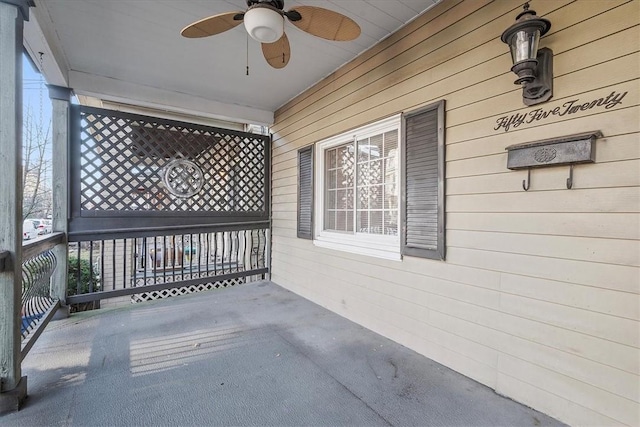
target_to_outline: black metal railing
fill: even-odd
[[[43,238],[27,243],[23,246],[22,269],[21,334],[23,339],[22,356],[24,358],[40,334],[59,306],[59,300],[52,295],[51,288],[51,278],[58,263],[52,250],[55,246],[64,242],[65,237],[64,233],[55,233]]]
[[[134,302],[187,293],[232,285],[253,279],[262,279],[268,271],[267,258],[269,242],[268,223],[245,224],[243,229],[227,230],[220,228],[202,232],[194,232],[186,234],[164,230],[164,235],[122,237],[111,239],[81,241],[70,243],[69,263],[70,281],[68,303],[74,304],[130,295]]]

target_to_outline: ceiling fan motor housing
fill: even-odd
[[[255,40],[261,43],[273,43],[277,41],[282,37],[284,30],[284,19],[282,9],[277,9],[267,2],[261,2],[250,6],[248,11],[244,15],[244,25],[249,35]]]
[[[283,10],[284,6],[284,0],[247,0],[247,6],[250,7],[257,4],[267,4],[272,6],[277,9]]]

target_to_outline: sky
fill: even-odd
[[[48,91],[45,85],[46,83],[41,75],[32,65],[25,55],[23,55],[23,115],[26,116],[26,112],[30,109],[34,115],[34,118],[42,122],[47,123],[51,120],[51,102],[48,95]]]
[[[50,126],[52,114],[52,104],[48,94],[48,90],[43,77],[33,66],[25,54],[23,56],[22,68],[23,74],[22,94],[23,96],[23,123],[26,127],[27,118],[31,117],[33,121],[32,131],[36,131],[40,130],[45,133],[49,128],[49,136],[46,141],[44,156],[48,166],[46,166],[41,177],[43,181],[40,189],[49,201],[46,205],[51,206],[51,193],[47,189],[51,189],[51,171],[50,164],[52,156],[51,145],[51,131]],[[26,200],[31,198],[31,194],[27,190],[29,187],[25,184],[25,194]],[[24,148],[26,144],[23,144],[23,167],[27,167],[24,160],[27,154]],[[29,132],[23,127],[23,141],[27,136]],[[50,214],[51,212],[43,211],[39,211],[35,214]],[[38,156],[32,156],[31,162],[37,161]]]

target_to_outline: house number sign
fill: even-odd
[[[553,116],[557,116],[561,117],[596,108],[610,109],[621,103],[628,92],[619,92],[613,91],[608,96],[584,102],[579,99],[568,101],[559,106],[550,109],[538,108],[528,112],[522,113],[517,113],[510,116],[504,116],[497,119],[494,130],[503,130],[507,133],[511,128],[516,128],[524,124],[528,124],[549,118]]]

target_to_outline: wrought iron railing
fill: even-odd
[[[268,271],[267,259],[269,240],[268,224],[255,223],[231,230],[220,228],[210,231],[185,234],[168,230],[161,235],[124,237],[109,239],[80,241],[71,243],[69,257],[70,281],[67,303],[76,304],[116,297],[131,296],[132,302],[137,302],[233,285],[254,279],[262,279]]]
[[[43,316],[46,312],[56,301],[50,294],[50,281],[53,271],[56,267],[56,259],[52,252],[48,250],[30,259],[23,262],[22,271],[23,290],[22,293],[22,320],[21,331],[23,338],[26,338],[31,330]]]
[[[64,241],[64,233],[55,233],[47,237],[27,243],[23,246],[22,269],[21,334],[23,339],[22,354],[23,359],[29,350],[55,312],[59,305],[58,299],[52,296],[51,287],[51,277],[57,266],[57,261],[52,251],[54,247]]]

